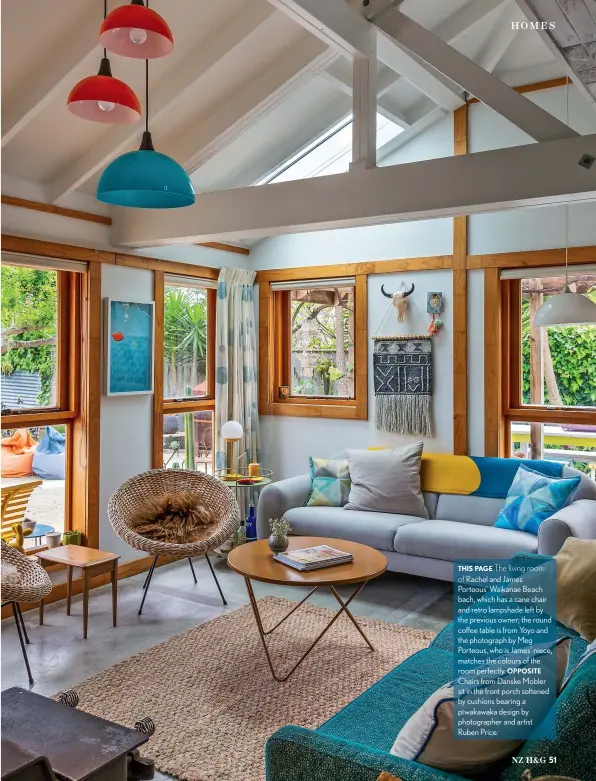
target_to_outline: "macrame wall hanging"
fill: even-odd
[[[431,403],[432,399],[432,336],[429,334],[417,335],[373,336],[374,344],[373,364],[376,411],[376,428],[380,430],[431,437],[432,429]]]

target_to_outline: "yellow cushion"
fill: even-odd
[[[474,461],[466,456],[448,454],[423,452],[421,463],[421,490],[427,492],[463,495],[471,494],[479,488],[481,479],[480,471]],[[390,448],[378,447],[370,447],[369,450],[382,450]]]
[[[581,540],[570,536],[565,542],[562,548],[555,558],[557,566],[557,620],[576,631],[589,643],[596,639],[596,540]]]

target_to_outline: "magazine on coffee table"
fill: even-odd
[[[308,548],[289,551],[275,555],[274,558],[280,562],[301,571],[312,570],[336,565],[351,562],[353,558],[352,554],[338,550],[326,545],[321,545]]]

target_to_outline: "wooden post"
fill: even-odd
[[[544,401],[544,347],[543,343],[544,333],[542,328],[534,326],[534,319],[537,312],[543,303],[542,284],[541,279],[530,279],[529,284],[530,347],[530,362],[529,366],[530,376],[530,404],[542,405]],[[543,425],[539,423],[530,423],[530,437],[529,458],[534,459],[542,459],[544,447]]]
[[[467,268],[468,221],[466,216],[460,216],[453,219],[453,260],[452,281],[453,347],[453,454],[466,455],[468,447],[467,416]],[[468,146],[468,106],[466,104],[454,112],[454,155],[467,154]]]

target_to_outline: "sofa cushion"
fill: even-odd
[[[346,449],[351,485],[348,502],[345,506],[345,510],[372,511],[405,514],[428,518],[428,513],[420,489],[420,462],[423,446],[422,441],[399,448],[377,451]]]
[[[524,532],[443,520],[426,520],[416,524],[403,526],[397,530],[394,542],[394,549],[399,553],[451,561],[476,558],[509,558],[518,551],[537,552],[537,538],[533,535]]]
[[[439,497],[434,518],[438,519],[478,525],[493,526],[503,505],[504,500],[499,498],[488,498],[470,495],[469,496],[449,494],[441,494]]]
[[[404,525],[421,522],[421,518],[395,514],[359,511],[346,512],[343,508],[316,506],[291,508],[284,515],[291,525],[291,533],[297,535],[329,537],[365,544],[380,550],[393,551],[393,542],[397,529]]]
[[[398,733],[409,719],[435,690],[451,680],[453,675],[453,655],[435,648],[426,648],[412,655],[321,726],[317,731],[326,735],[348,740],[380,750],[389,751]]]
[[[503,507],[495,524],[495,527],[525,531],[537,535],[540,524],[547,518],[553,515],[570,503],[578,489],[581,480],[579,476],[558,479],[548,477],[521,464],[518,470],[505,500]]]

